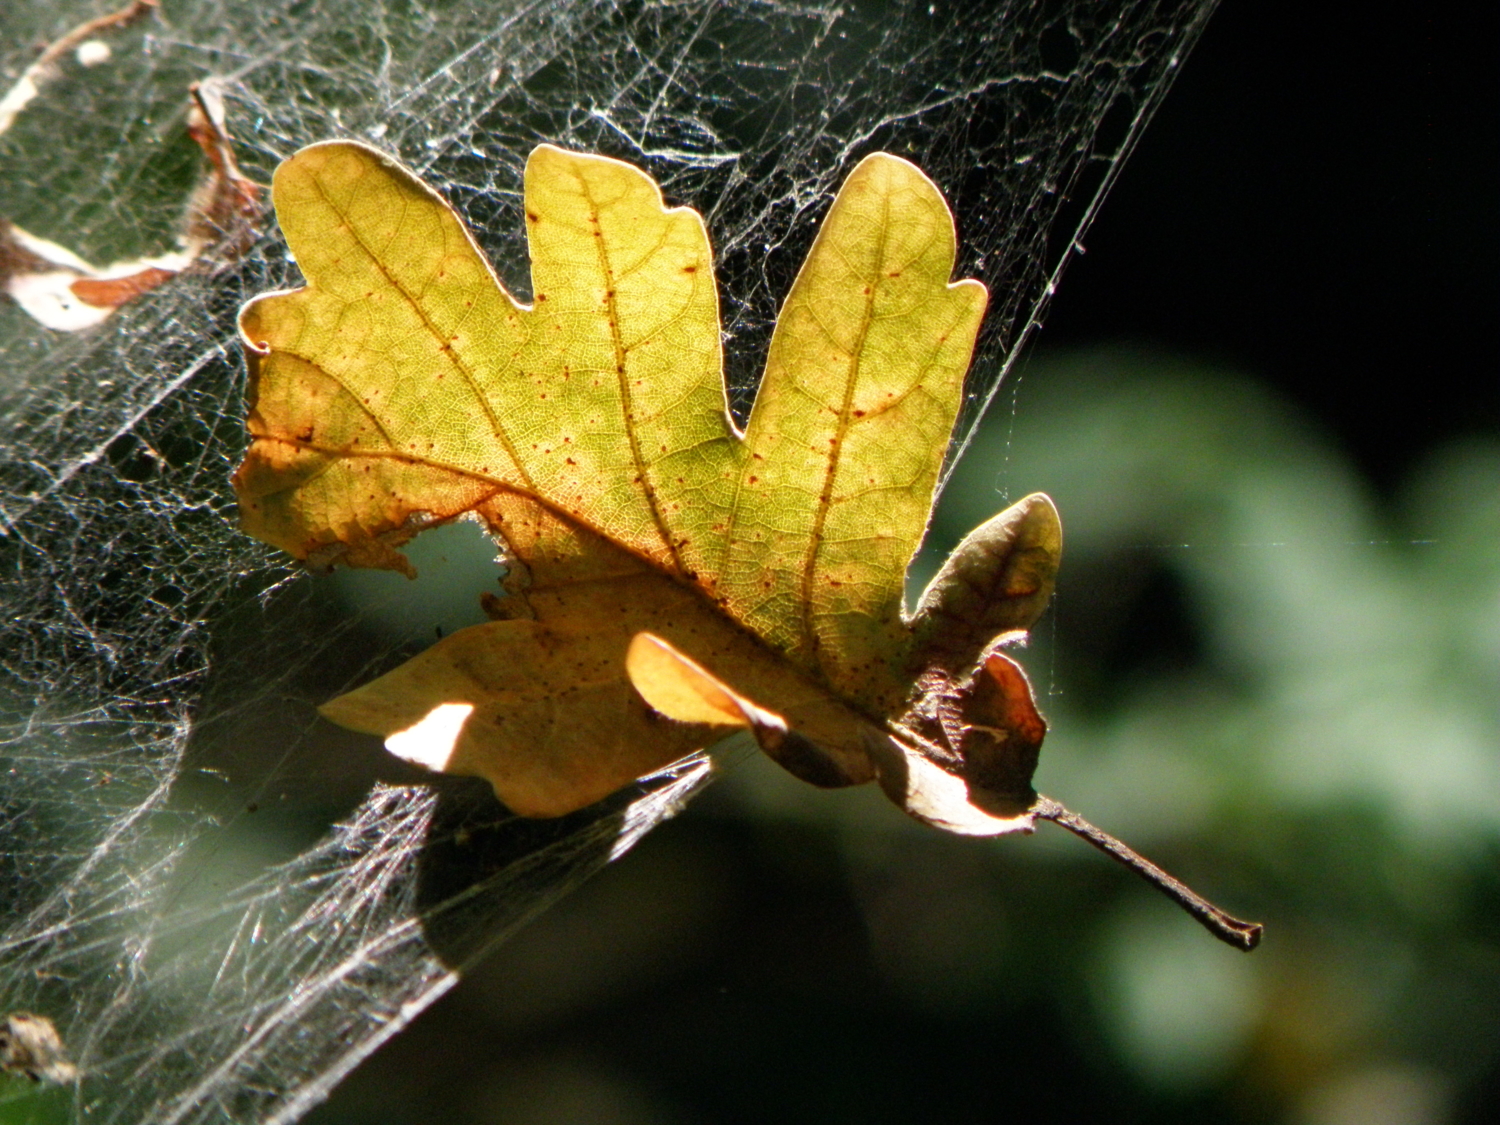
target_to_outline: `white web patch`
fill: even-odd
[[[6,631],[0,643],[0,1012],[33,1011],[53,1021],[77,1069],[73,1113],[96,1122],[291,1121],[453,981],[453,974],[680,806],[709,776],[699,759],[586,812],[553,823],[508,819],[480,783],[428,778],[314,717],[315,705],[399,661],[413,646],[237,530],[228,476],[244,449],[242,368],[233,339],[233,314],[248,296],[298,280],[274,230],[243,260],[212,274],[178,277],[84,334],[47,330],[11,304],[0,305],[0,537]],[[110,35],[108,58],[70,59],[1,138],[0,216],[91,261],[123,261],[169,249],[201,159],[183,126],[190,83],[217,78],[244,171],[265,183],[276,161],[308,142],[344,135],[385,145],[431,180],[464,212],[513,289],[526,278],[518,187],[527,151],[544,140],[643,164],[673,201],[701,209],[716,247],[734,404],[748,404],[777,309],[835,187],[860,156],[883,147],[914,160],[946,191],[959,218],[961,276],[980,276],[993,294],[960,433],[968,433],[1048,296],[1077,237],[1211,9],[1213,1],[796,5],[767,2],[404,4],[370,0],[324,5],[275,0],[167,3],[163,15]],[[47,43],[101,10],[87,0],[25,0],[0,14],[0,52],[9,86]]]

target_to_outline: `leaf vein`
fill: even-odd
[[[313,182],[326,204],[339,216],[350,236],[370,260],[374,267],[405,300],[431,336],[440,346],[449,363],[458,371],[468,385],[491,427],[495,437],[500,441],[525,486],[534,490],[534,485],[509,435],[495,413],[488,396],[479,385],[473,373],[444,338],[443,334],[431,320],[421,302],[421,297],[409,291],[387,267],[381,256],[368,245],[348,215],[330,198],[317,178],[313,176]]]

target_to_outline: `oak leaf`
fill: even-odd
[[[428,186],[388,157],[356,143],[334,142],[307,147],[279,167],[272,190],[279,221],[308,285],[253,300],[240,315],[252,376],[249,453],[235,476],[245,530],[320,569],[340,562],[412,572],[399,547],[422,529],[461,517],[478,518],[500,543],[508,566],[503,597],[484,596],[493,621],[457,632],[397,669],[321,708],[336,723],[382,736],[392,752],[436,769],[485,777],[512,810],[531,817],[569,813],[741,726],[791,773],[826,788],[875,781],[912,816],[955,832],[991,836],[1073,816],[1033,791],[1030,780],[1045,729],[1022,670],[1000,650],[1023,636],[1050,599],[1062,538],[1056,511],[1045,495],[1030,496],[977,529],[956,549],[910,615],[903,612],[904,573],[922,538],[987,295],[978,281],[953,281],[954,221],[938,189],[909,161],[879,153],[858,164],[836,197],[778,318],[759,391],[743,434],[727,413],[711,247],[697,212],[666,206],[649,176],[620,161],[541,145],[527,161],[524,198],[534,300],[525,306],[507,294],[460,219]]]

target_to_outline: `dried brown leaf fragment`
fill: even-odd
[[[45,47],[34,61],[0,99],[0,135],[5,134],[23,110],[53,81],[59,76],[61,60],[70,52],[81,48],[96,36],[108,32],[123,29],[154,13],[159,8],[160,0],[134,0],[120,10],[81,23]]]
[[[28,1012],[19,1011],[8,1014],[0,1024],[0,1070],[25,1076],[33,1081],[46,1081],[62,1084],[70,1083],[78,1076],[77,1068],[69,1059],[61,1036],[50,1018]]]
[[[239,170],[226,124],[220,82],[210,78],[190,87],[187,131],[206,156],[207,166],[184,211],[176,250],[160,255],[96,266],[61,245],[0,219],[0,290],[46,328],[76,332],[102,323],[119,307],[155,289],[180,274],[232,263],[243,256],[259,235],[263,188]],[[155,10],[158,0],[138,0],[127,8],[78,26],[48,47],[0,101],[0,135],[57,74],[57,63],[68,51],[94,41],[90,36],[127,26]]]

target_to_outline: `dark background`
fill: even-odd
[[[1027,861],[1032,842],[1003,841],[991,866],[1004,876],[1006,924],[1028,928],[1004,994],[946,1016],[892,995],[872,962],[868,925],[828,837],[813,827],[751,821],[713,791],[489,961],[349,1079],[312,1122],[416,1122],[446,1112],[465,1120],[532,1122],[758,1121],[973,1122],[1107,1118],[1116,1122],[1297,1120],[1296,1112],[1263,1076],[1310,1063],[1262,1043],[1244,1071],[1213,1087],[1174,1092],[1148,1085],[1112,1054],[1087,1017],[1087,983],[1063,971],[1095,896],[1115,895],[1121,876],[1101,863],[1054,895],[1056,870]],[[1213,18],[1066,274],[1032,352],[1127,342],[1227,365],[1261,379],[1312,418],[1382,497],[1442,443],[1500,430],[1497,352],[1497,6],[1488,4],[1429,5],[1401,11],[1228,0]],[[1494,1121],[1500,1074],[1490,1073],[1451,1092],[1446,1120]],[[1414,1125],[1428,1120],[1388,1101],[1371,1120]],[[1492,919],[1498,894],[1492,877],[1479,893]],[[1053,973],[1062,987],[1029,986]]]
[[[1388,489],[1434,445],[1464,433],[1493,433],[1500,424],[1500,289],[1496,269],[1500,150],[1495,117],[1500,98],[1495,52],[1500,19],[1495,5],[1465,3],[1355,12],[1337,5],[1226,2],[1218,9],[1085,240],[1087,254],[1070,265],[1038,344],[1044,347],[1135,339],[1234,364],[1257,375],[1316,416],[1375,483]]]

